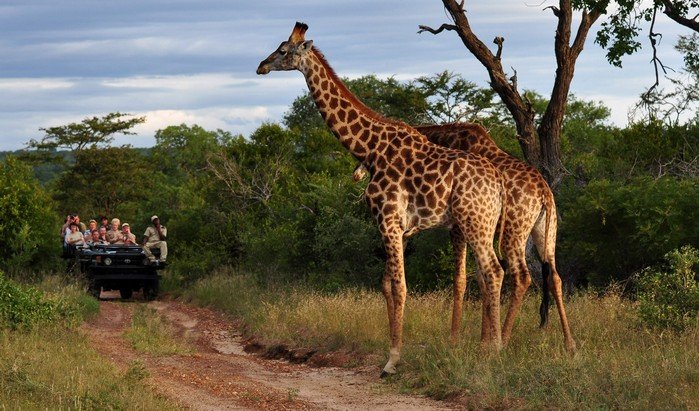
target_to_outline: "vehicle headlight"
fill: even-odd
[[[109,265],[111,265],[112,261],[112,259],[108,257],[107,256],[104,260],[104,264],[108,266]]]

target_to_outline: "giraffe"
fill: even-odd
[[[482,157],[433,144],[407,124],[382,117],[359,101],[340,80],[323,55],[305,36],[308,26],[297,22],[288,40],[282,42],[272,54],[260,63],[256,74],[267,74],[271,71],[298,70],[303,74],[312,96],[325,122],[344,147],[370,171],[371,179],[365,191],[365,198],[380,232],[387,255],[386,267],[382,281],[382,292],[386,300],[390,332],[389,358],[380,375],[394,374],[400,357],[406,288],[403,255],[404,241],[417,232],[440,225],[449,227],[455,257],[455,295],[462,294],[466,284],[465,266],[467,245],[471,247],[480,270],[479,282],[483,287],[481,344],[499,351],[502,345],[500,321],[500,291],[504,273],[493,248],[493,241],[504,201],[504,182],[495,167]],[[459,315],[452,315],[452,338],[459,333],[462,304],[462,299],[454,299],[454,309]]]
[[[415,129],[427,137],[429,141],[442,146],[461,150],[485,157],[499,170],[505,181],[506,193],[507,225],[504,229],[502,243],[508,267],[513,276],[514,286],[502,331],[503,345],[508,342],[525,293],[531,283],[531,278],[526,262],[525,253],[527,238],[531,235],[542,262],[543,297],[540,309],[541,328],[547,323],[549,303],[548,288],[552,290],[559,314],[566,347],[571,352],[575,350],[575,343],[570,330],[563,301],[561,281],[555,265],[555,253],[557,226],[556,209],[553,195],[547,183],[536,169],[500,149],[491,138],[485,128],[477,124],[469,123],[451,123],[453,124],[414,126]],[[354,180],[358,181],[364,178],[366,171],[360,163],[353,173]]]

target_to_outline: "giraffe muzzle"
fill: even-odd
[[[262,62],[258,67],[256,71],[257,74],[260,75],[264,75],[269,73],[270,71],[270,69],[266,66],[265,62]]]

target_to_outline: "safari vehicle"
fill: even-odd
[[[158,296],[160,276],[157,271],[163,268],[162,264],[155,265],[151,264],[139,245],[94,245],[88,248],[80,248],[76,250],[75,257],[82,273],[86,276],[88,283],[88,292],[98,299],[102,290],[119,290],[122,299],[131,298],[133,291],[143,290],[143,294],[146,299],[154,299]],[[159,258],[159,250],[152,249],[154,256]]]

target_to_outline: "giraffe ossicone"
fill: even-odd
[[[437,226],[449,227],[455,256],[454,291],[451,336],[454,341],[460,329],[462,306],[466,283],[466,246],[471,246],[479,268],[479,282],[483,295],[481,341],[485,346],[500,349],[502,342],[500,320],[500,292],[504,273],[493,248],[493,241],[504,203],[504,180],[495,167],[483,157],[436,145],[410,126],[402,122],[385,118],[368,108],[349,91],[332,69],[324,57],[305,36],[308,26],[297,22],[288,40],[284,42],[258,66],[257,74],[266,74],[272,71],[299,70],[305,77],[310,93],[327,125],[340,142],[372,174],[364,194],[382,237],[387,256],[386,267],[382,282],[382,291],[386,300],[390,331],[389,359],[382,373],[395,373],[401,350],[406,288],[403,256],[404,240],[417,232]]]

